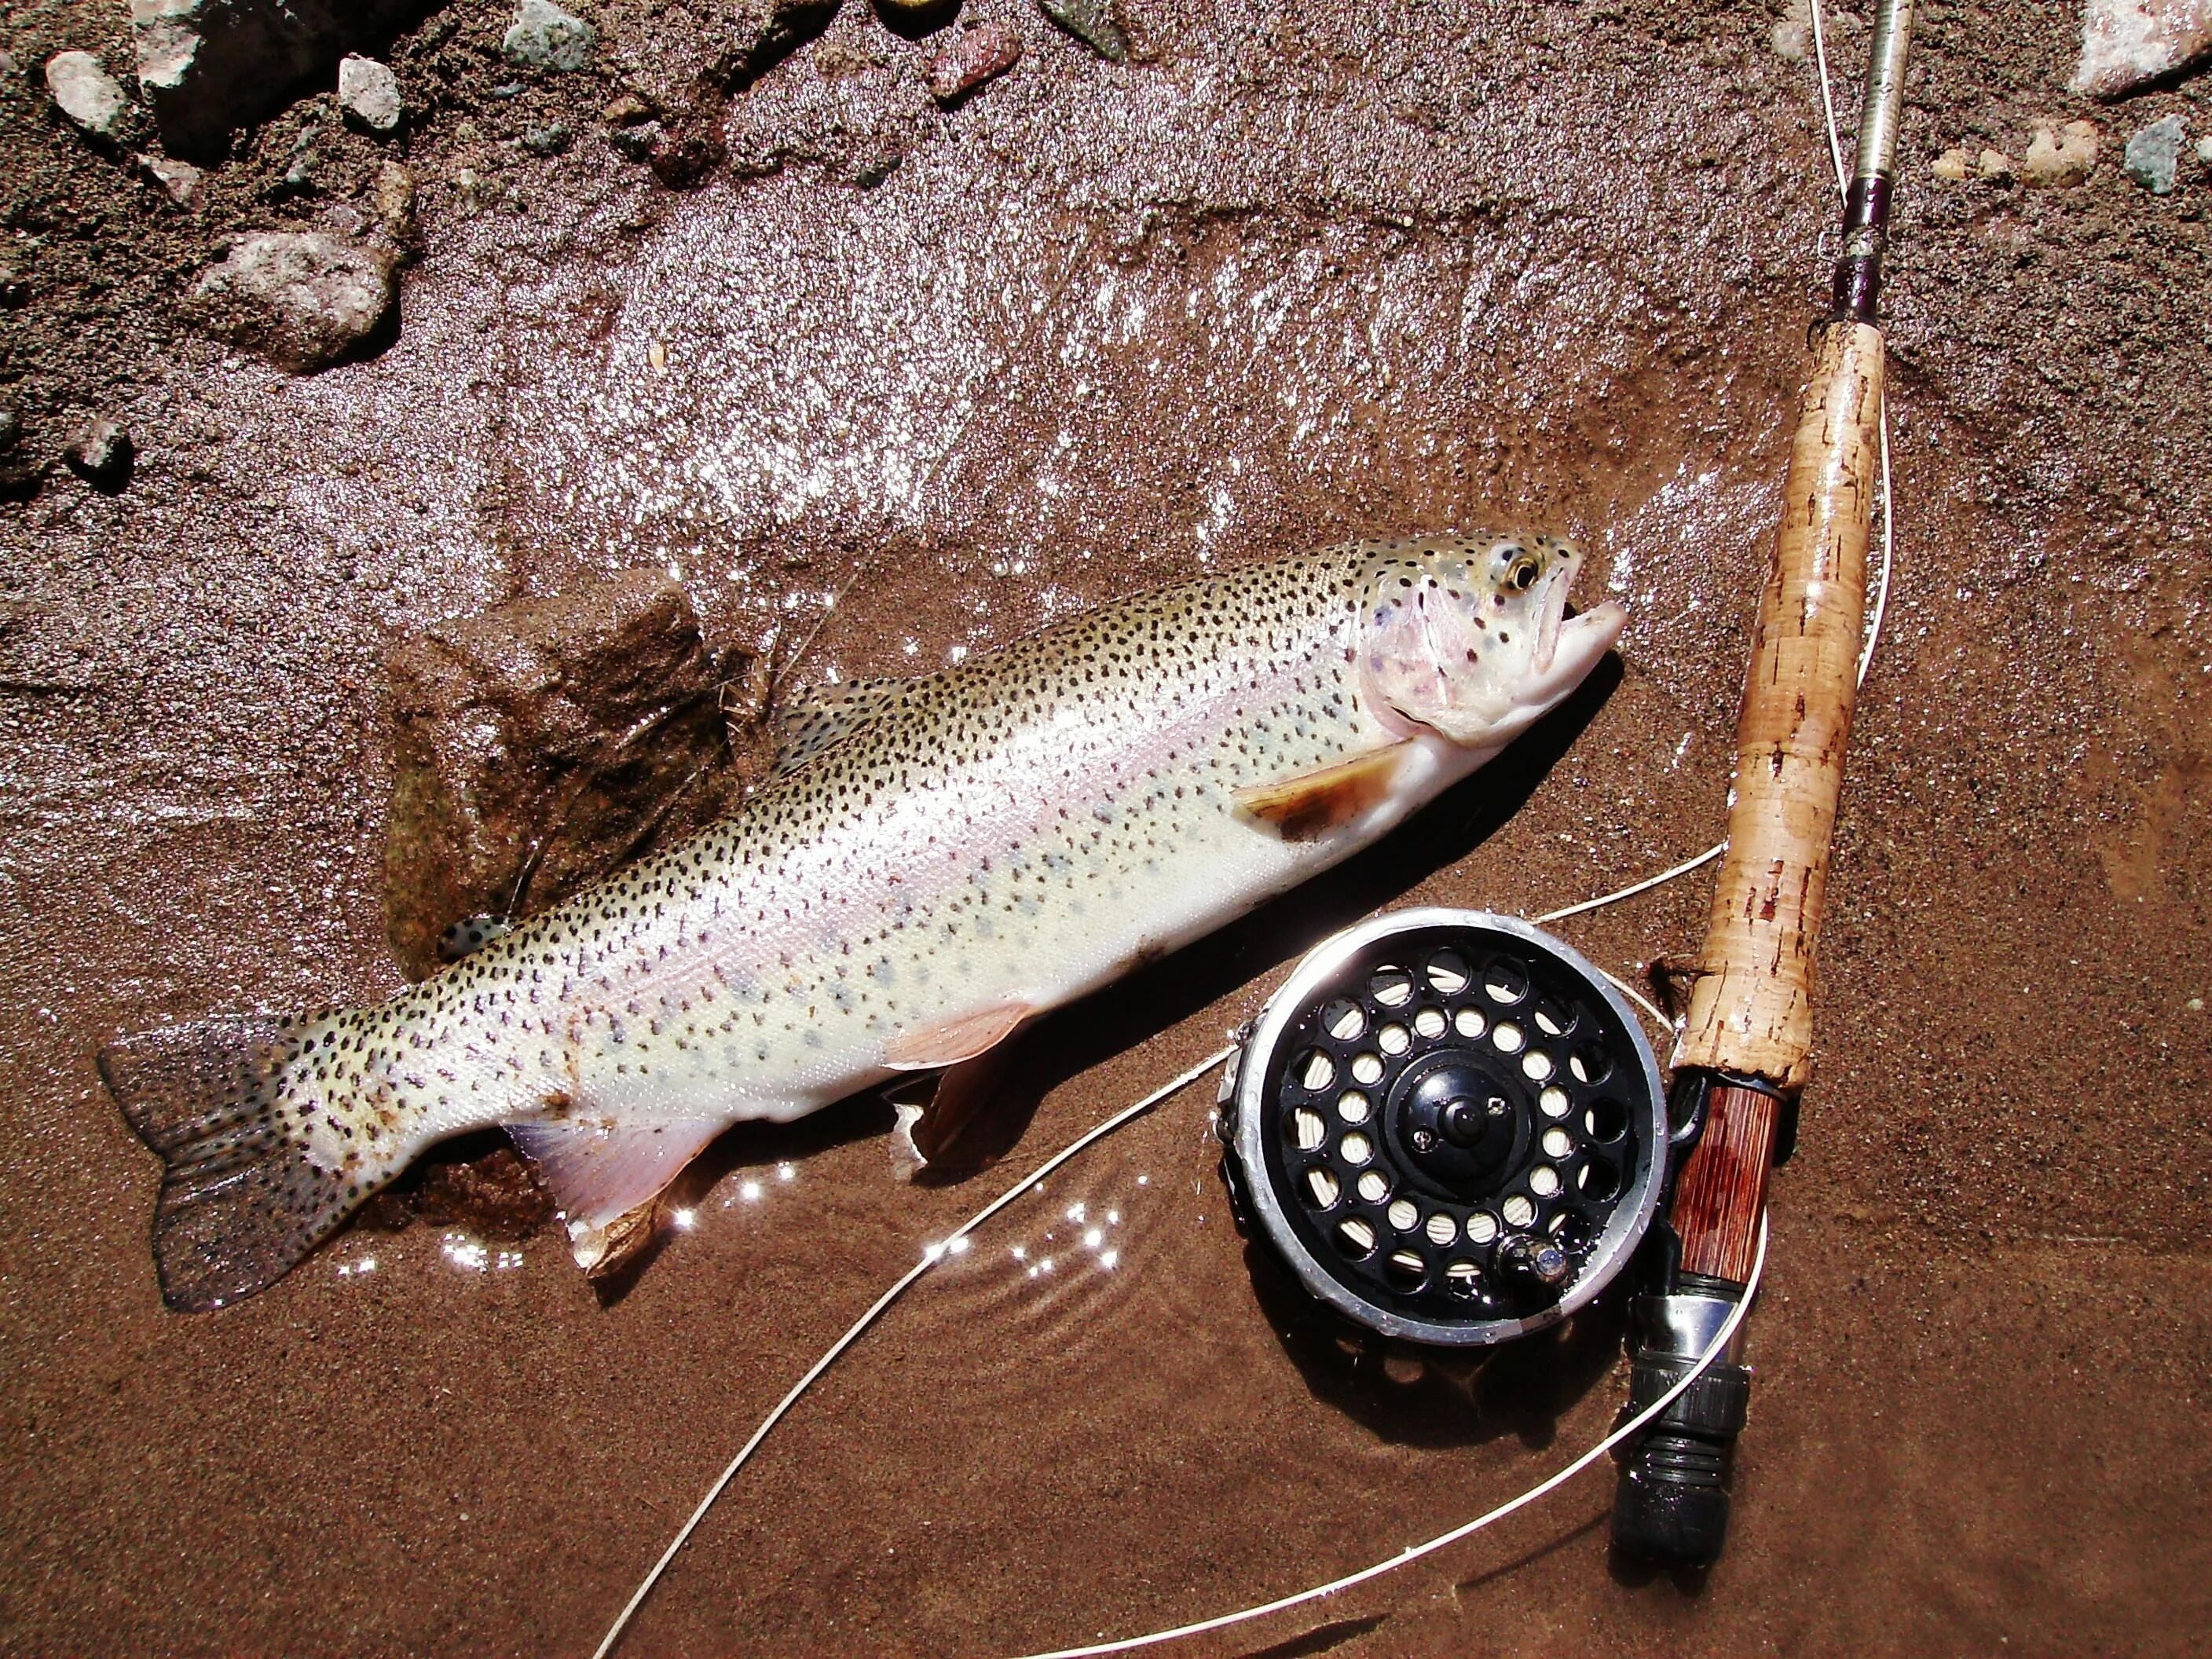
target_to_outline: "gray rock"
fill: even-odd
[[[129,105],[120,84],[109,76],[96,57],[84,51],[67,51],[54,55],[45,65],[45,77],[49,92],[61,112],[81,131],[97,139],[112,140],[117,134]]]
[[[1037,0],[1040,9],[1052,23],[1085,44],[1103,58],[1117,63],[1126,62],[1129,54],[1129,40],[1114,13],[1112,0]]]
[[[204,270],[185,299],[186,312],[210,331],[295,373],[313,373],[334,362],[362,345],[390,316],[396,297],[395,258],[387,251],[360,246],[325,233],[270,232],[240,239],[222,260]]]
[[[21,441],[23,434],[23,426],[20,412],[12,406],[0,404],[0,454],[5,454],[13,451]]]
[[[505,58],[518,67],[541,72],[566,72],[581,70],[588,62],[596,40],[596,32],[591,25],[546,0],[520,0],[514,20],[501,40]]]
[[[79,434],[64,453],[70,468],[97,489],[110,492],[119,490],[128,482],[135,452],[131,434],[112,420],[103,418],[94,421]]]
[[[2156,195],[2171,194],[2176,185],[2180,158],[2185,140],[2185,125],[2179,115],[2169,114],[2137,130],[2129,139],[2124,149],[2123,170],[2133,182]]]
[[[403,106],[397,77],[387,65],[372,58],[349,54],[338,64],[337,96],[345,116],[378,135],[390,135],[398,130],[403,118]]]
[[[564,124],[556,122],[547,125],[531,128],[523,134],[520,141],[525,148],[538,155],[550,156],[562,154],[570,147],[573,136],[570,129]]]
[[[438,0],[130,0],[140,86],[151,103],[170,153],[200,156],[222,147],[229,131],[278,110],[310,85],[327,86],[333,66],[347,47],[385,38],[432,9]]]
[[[2117,98],[2149,82],[2179,70],[2212,54],[2212,0],[2085,0],[2081,52],[2071,88],[2102,98]]]
[[[439,965],[441,939],[454,922],[479,914],[533,914],[617,866],[652,842],[686,832],[725,811],[737,782],[720,694],[734,666],[705,645],[698,617],[680,587],[663,572],[640,569],[558,598],[520,599],[480,617],[441,623],[392,652],[388,665],[393,781],[385,866],[388,939],[404,971],[418,978]]]
[[[175,205],[189,211],[198,207],[200,190],[202,170],[186,162],[155,154],[141,154],[137,159],[139,166]]]

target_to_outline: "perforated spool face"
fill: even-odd
[[[1391,1334],[1462,1346],[1492,1342],[1554,1322],[1588,1302],[1626,1261],[1656,1208],[1667,1124],[1656,1060],[1625,1003],[1577,954],[1524,923],[1482,913],[1428,910],[1379,919],[1330,941],[1308,958],[1262,1014],[1240,1065],[1235,1146],[1261,1224],[1310,1290],[1359,1321]]]

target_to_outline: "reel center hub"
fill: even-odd
[[[1474,1202],[1481,1187],[1525,1149],[1533,1102],[1472,1048],[1455,1047],[1439,1049],[1408,1066],[1393,1090],[1388,1110],[1392,1133],[1403,1150],[1410,1170],[1419,1172],[1439,1197]]]

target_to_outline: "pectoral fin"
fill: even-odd
[[[901,1036],[890,1045],[884,1063],[896,1070],[921,1070],[955,1066],[975,1058],[1000,1042],[1036,1010],[1026,1002],[1009,1001],[945,1019]]]
[[[1272,784],[1237,790],[1232,798],[1240,811],[1269,826],[1286,842],[1309,842],[1348,826],[1390,798],[1405,761],[1408,745],[1401,742],[1320,770]]]
[[[665,1188],[727,1123],[718,1117],[624,1127],[563,1122],[528,1121],[507,1125],[511,1138],[534,1165],[561,1210],[578,1265],[596,1278],[617,1267],[650,1236],[653,1203]]]

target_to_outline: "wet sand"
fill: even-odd
[[[584,1653],[761,1413],[884,1285],[1011,1173],[931,1190],[895,1183],[874,1104],[720,1142],[691,1187],[696,1223],[603,1307],[550,1236],[483,1243],[453,1226],[348,1231],[274,1290],[215,1317],[165,1314],[145,1244],[157,1173],[98,1086],[91,1056],[113,1034],[221,1009],[373,999],[396,988],[378,889],[387,763],[380,663],[393,631],[630,566],[672,565],[720,640],[752,646],[827,614],[811,672],[921,670],[1133,586],[1322,540],[1503,520],[1574,533],[1634,614],[1617,677],[1376,854],[1024,1038],[1042,1095],[1010,1172],[1218,1046],[1312,941],[1380,906],[1430,901],[1533,914],[1644,875],[1709,844],[1832,198],[1810,67],[1776,55],[1765,9],[1539,6],[1129,8],[1145,62],[1105,66],[1006,0],[1025,59],[949,117],[914,105],[914,47],[854,5],[732,108],[734,147],[809,135],[778,169],[671,196],[586,131],[566,157],[503,159],[507,205],[467,216],[440,175],[464,140],[424,138],[424,242],[396,340],[376,359],[297,381],[183,334],[149,348],[125,400],[142,460],[119,497],[62,483],[0,517],[0,1647],[21,1653]],[[1820,1051],[1799,1157],[1775,1182],[1771,1285],[1749,1340],[1759,1373],[1729,1556],[1700,1584],[1609,1563],[1597,1474],[1460,1549],[1199,1651],[1249,1654],[2192,1652],[2212,1624],[2212,1188],[2206,1149],[2209,524],[2205,173],[2160,200],[2120,178],[2118,139],[2169,107],[2212,128],[2204,80],[2104,113],[2106,162],[2076,191],[1935,184],[1926,163],[1954,143],[2024,147],[2032,118],[2069,115],[2070,18],[2014,3],[1932,16],[1920,33],[1892,299],[1899,568],[1862,703],[1823,954]],[[1009,1653],[1146,1630],[1279,1594],[1393,1553],[1528,1485],[1601,1433],[1625,1393],[1617,1306],[1503,1356],[1472,1384],[1343,1354],[1228,1224],[1201,1086],[1084,1157],[913,1292],[770,1439],[644,1610],[623,1652]],[[1560,930],[1620,971],[1697,943],[1705,874]],[[675,20],[607,9],[608,53],[676,76]],[[872,144],[902,157],[872,189],[848,164]]]

